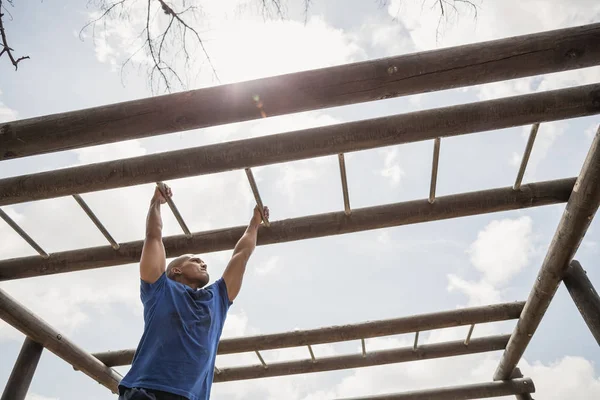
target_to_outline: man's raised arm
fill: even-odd
[[[157,186],[151,200],[146,222],[146,233],[140,263],[140,276],[143,281],[151,284],[157,281],[165,271],[166,267],[166,255],[164,246],[162,240],[162,229],[161,206],[167,201]],[[165,185],[166,191],[165,195],[171,198],[172,194],[171,189]]]
[[[242,237],[238,241],[234,249],[232,257],[227,266],[223,274],[223,278],[226,284],[229,300],[232,301],[236,298],[240,290],[247,263],[256,246],[257,235],[262,219],[259,209],[255,207],[253,216],[251,221]],[[266,206],[263,211],[267,219],[269,215],[269,209]]]

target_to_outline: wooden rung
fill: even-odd
[[[101,232],[115,250],[117,250],[121,247],[119,245],[110,234],[108,231],[93,212],[79,194],[74,194],[73,197],[83,210],[85,212],[95,225]]]
[[[50,256],[48,254],[13,220],[0,208],[0,217],[18,234],[32,247],[39,253],[39,255],[46,259]]]
[[[188,238],[192,237],[192,234],[187,226],[175,204],[172,199],[166,195],[166,185],[162,182],[157,182],[156,184],[166,200],[168,205],[179,224],[185,234]]]
[[[265,369],[269,367],[267,365],[266,363],[261,355],[257,349],[255,352],[260,361],[262,365]]]
[[[469,329],[468,334],[464,342],[464,344],[468,346],[470,342],[471,338],[475,325],[476,324],[472,324]]]
[[[257,205],[263,222],[265,226],[270,227],[270,223],[268,219],[264,213],[264,206],[260,196],[260,194],[255,180],[251,168],[244,168],[255,199]]]
[[[345,214],[350,215],[352,211],[351,210],[349,199],[349,193],[348,189],[347,176],[345,164],[345,158],[343,153],[337,155],[338,156],[340,171],[342,187]]]
[[[432,162],[432,169],[431,178],[429,200],[428,198],[429,203],[433,203],[435,201],[435,197],[437,182],[438,169],[440,148],[441,142],[441,138],[434,138],[434,148]]]
[[[311,346],[312,345],[307,345],[308,349],[310,353],[311,359],[314,362],[316,362],[316,358],[315,358],[313,350]]]
[[[539,127],[539,123],[532,125],[532,126],[524,154],[523,155],[519,170],[517,176],[515,183],[513,187],[514,190],[519,190],[521,186],[522,180],[523,179],[527,164],[529,160],[530,156]]]

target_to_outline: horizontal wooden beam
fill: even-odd
[[[263,227],[259,229],[257,245],[265,245],[404,225],[504,211],[562,203],[567,202],[576,178],[526,184],[518,192],[509,187],[438,197],[432,205],[427,199],[356,209],[349,217],[343,212],[333,212],[272,222],[269,228]],[[36,256],[31,256],[4,260],[0,260],[0,281],[91,269],[138,262],[140,258],[143,242],[139,240],[120,244],[119,250],[115,250],[109,246],[104,246],[53,253],[46,259]],[[224,229],[195,233],[189,238],[184,235],[171,236],[163,238],[168,259],[187,253],[206,253],[232,249],[245,231],[245,225]]]
[[[330,371],[405,362],[472,354],[501,350],[506,347],[510,334],[473,339],[467,347],[462,340],[457,341],[420,345],[416,350],[411,346],[397,349],[369,352],[364,356],[360,353],[355,354],[322,358],[317,357],[314,363],[311,359],[274,363],[268,363],[266,368],[262,365],[256,365],[226,368],[219,368],[220,372],[214,375],[214,383],[222,382],[309,373]]]
[[[599,126],[567,204],[560,220],[556,231],[529,296],[522,314],[513,332],[511,339],[494,375],[494,380],[502,380],[509,379],[518,362],[524,353],[552,300],[567,269],[587,231],[590,224],[600,204],[600,126]]]
[[[118,390],[118,385],[122,377],[116,372],[102,363],[91,355],[76,345],[29,310],[20,304],[3,290],[0,288],[0,318],[20,331],[27,336],[90,377],[106,387],[116,394]]]
[[[479,84],[586,67],[600,64],[600,23],[589,25],[394,57],[284,75],[167,95],[0,124],[0,160],[64,150],[260,118],[376,100],[412,94]]]
[[[535,387],[533,381],[529,378],[520,378],[516,379],[498,382],[491,382],[440,388],[423,390],[392,394],[388,394],[373,396],[348,398],[342,400],[463,400],[478,399],[498,397],[526,394],[535,392]]]
[[[600,83],[590,85],[441,108],[316,128],[174,151],[14,177],[0,179],[0,206],[28,201],[44,199],[186,177],[227,171],[387,146],[516,126],[533,123],[586,116],[600,113]]]
[[[453,327],[467,325],[509,320],[518,318],[525,302],[513,302],[492,305],[468,308],[375,321],[314,329],[226,339],[222,339],[219,344],[218,351],[219,355],[297,347],[370,338]],[[95,353],[94,356],[108,366],[116,366],[129,365],[133,359],[135,349],[123,350]]]

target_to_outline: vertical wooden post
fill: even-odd
[[[563,279],[565,285],[588,327],[600,346],[600,297],[588,277],[585,271],[577,260],[573,260],[570,264]]]
[[[509,378],[525,351],[551,302],[564,274],[575,254],[600,204],[600,126],[599,126],[558,226],[522,313],[494,375],[494,380],[504,380]]]
[[[26,337],[0,400],[24,400],[28,390],[40,358],[44,347],[28,337]]]

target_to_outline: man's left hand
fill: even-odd
[[[262,221],[262,217],[258,206],[255,206],[252,220],[252,224],[256,225],[260,225]],[[264,215],[267,220],[269,219],[269,209],[266,205],[263,210]]]

